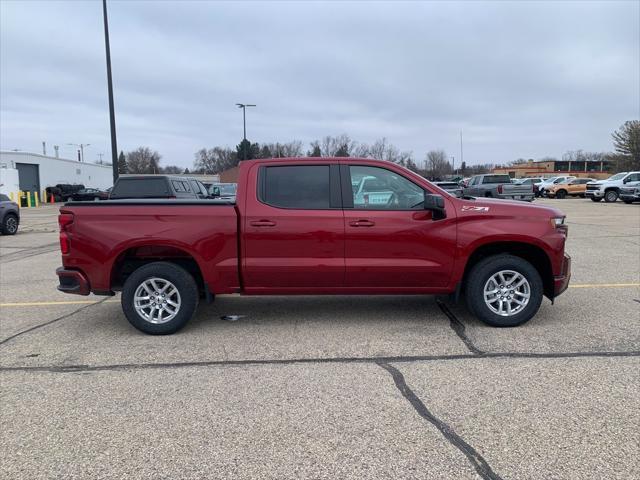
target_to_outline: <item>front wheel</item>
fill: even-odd
[[[616,202],[618,198],[618,192],[615,190],[610,190],[606,192],[604,197],[605,201],[605,202],[610,203]]]
[[[631,204],[634,202],[631,200],[623,200],[625,204]]]
[[[122,308],[128,320],[134,327],[143,332],[154,335],[172,334],[183,328],[193,315],[197,307],[199,295],[195,280],[188,272],[179,266],[168,262],[155,262],[143,266],[134,271],[127,279],[124,284],[121,299]]]
[[[603,198],[591,197],[591,200],[594,202],[600,202],[602,199]]]
[[[474,266],[468,275],[466,283],[466,299],[468,307],[482,322],[495,327],[512,327],[520,325],[531,319],[537,312],[541,304],[543,295],[543,283],[538,271],[527,261],[519,257],[506,254],[492,256],[482,260]]]
[[[560,190],[556,193],[556,197],[559,199],[563,199],[567,196],[567,192],[564,190]]]
[[[13,213],[9,213],[4,218],[0,227],[1,232],[5,235],[13,235],[17,233],[19,221],[17,216]]]

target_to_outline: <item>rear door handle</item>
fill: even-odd
[[[371,227],[375,225],[375,222],[369,220],[363,219],[359,220],[353,221],[348,222],[350,226],[355,227]]]
[[[251,220],[250,225],[256,227],[272,227],[276,225],[276,222],[275,222],[268,220],[260,220],[258,221],[252,221]]]

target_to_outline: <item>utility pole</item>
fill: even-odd
[[[118,177],[118,155],[116,135],[116,129],[112,78],[111,61],[109,35],[108,24],[108,20],[106,0],[103,0],[103,16],[104,24],[105,46],[108,90],[108,97],[110,120],[111,149],[112,157],[112,168],[114,185]]]
[[[463,138],[462,129],[460,132],[460,151],[461,153],[460,155],[461,165],[463,161]]]
[[[66,144],[69,145],[79,147],[79,149],[78,151],[80,152],[79,159],[80,162],[84,162],[84,147],[87,147],[91,145],[92,144],[81,144],[70,143]]]
[[[451,156],[452,162],[452,168],[453,174],[455,177],[455,157],[453,156]]]
[[[97,154],[99,158],[99,164],[101,165],[103,164],[103,160],[102,159],[104,154],[103,153],[99,153]]]
[[[46,156],[46,143],[44,140],[42,143],[43,151],[43,155]]]
[[[246,127],[246,107],[256,107],[256,105],[254,104],[248,104],[236,103],[236,107],[237,106],[243,110],[243,160],[247,160],[247,148]]]
[[[58,145],[54,145],[55,158],[59,158],[59,147]]]

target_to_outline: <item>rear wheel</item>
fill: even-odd
[[[184,269],[174,264],[166,262],[155,262],[143,266],[134,271],[126,280],[123,289],[121,300],[123,310],[128,320],[134,327],[143,332],[155,335],[171,334],[181,329],[191,319],[198,305],[198,289],[194,278]]]
[[[605,202],[610,203],[616,202],[618,198],[618,192],[615,190],[610,190],[606,192],[604,197],[605,201]]]
[[[631,204],[634,202],[631,200],[624,200],[624,203],[627,204]]]
[[[542,301],[543,293],[543,283],[538,271],[528,262],[522,258],[510,255],[496,255],[484,259],[477,263],[468,274],[466,285],[466,301],[471,311],[483,322],[494,327],[511,327],[520,325],[526,322],[536,314]]]
[[[0,227],[1,230],[4,235],[13,235],[17,233],[18,227],[18,222],[19,224],[18,217],[12,213],[8,213],[3,220],[2,224]]]
[[[564,199],[567,195],[567,191],[565,190],[560,190],[556,192],[556,197],[559,199]]]

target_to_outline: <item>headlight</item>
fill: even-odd
[[[551,220],[551,224],[554,229],[558,230],[563,232],[566,237],[568,234],[568,225],[565,224],[565,218],[567,218],[563,216],[561,217],[552,217]]]

